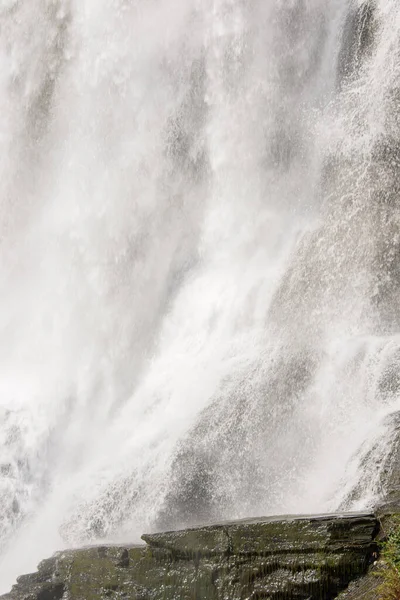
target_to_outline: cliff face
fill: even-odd
[[[92,600],[124,598],[134,600],[169,600],[188,599],[227,600],[267,598],[271,600],[300,599],[309,600],[332,599],[354,579],[365,573],[374,558],[377,547],[375,541],[379,528],[375,516],[367,514],[348,514],[311,517],[289,517],[285,519],[262,519],[241,521],[182,531],[142,536],[148,545],[141,547],[95,547],[59,553],[40,565],[38,573],[21,577],[10,594],[3,596],[1,600]]]

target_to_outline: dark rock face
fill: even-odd
[[[381,600],[380,588],[383,582],[382,575],[376,567],[372,567],[367,575],[352,582],[347,589],[338,596],[337,600]]]
[[[365,496],[366,490],[370,491],[375,499],[374,511],[379,517],[385,514],[395,514],[400,512],[400,412],[396,412],[387,416],[382,423],[380,429],[372,440],[367,443],[359,450],[359,478],[354,487],[341,505],[339,510],[351,510],[361,498]],[[397,372],[393,376],[389,370],[382,378],[382,386],[397,386]]]
[[[376,8],[374,2],[370,1],[353,8],[349,14],[344,28],[343,35],[342,48],[339,59],[339,81],[354,74],[368,56],[372,50],[377,29],[377,23],[375,17]]]
[[[84,600],[128,598],[138,600],[173,600],[184,599],[235,600],[242,598],[280,600],[290,599],[309,600],[332,599],[352,581],[366,572],[376,551],[377,521],[374,516],[365,514],[258,519],[234,522],[188,530],[142,536],[148,546],[138,547],[114,547],[90,548],[60,553],[40,565],[37,574],[21,577],[10,594],[3,596],[1,600]]]

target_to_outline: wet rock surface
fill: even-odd
[[[371,514],[341,514],[310,517],[287,517],[246,520],[192,529],[143,536],[147,546],[122,547],[118,546],[94,547],[62,552],[41,563],[38,573],[21,577],[10,593],[0,600],[101,600],[123,598],[135,600],[201,599],[220,600],[247,598],[323,600],[333,599],[353,581],[365,574],[374,559],[377,548],[375,539],[379,531],[378,520]]]
[[[337,600],[381,600],[380,588],[383,582],[381,574],[374,566],[369,570],[368,574],[351,582],[347,589],[338,596]]]
[[[366,494],[369,489],[375,501],[373,509],[375,514],[379,517],[392,514],[400,514],[400,410],[386,416],[372,439],[367,441],[361,449],[357,458],[359,462],[359,479],[341,504],[340,511],[352,510]],[[382,385],[388,386],[393,380],[388,373],[388,380],[383,380]],[[396,387],[399,382],[395,381]]]

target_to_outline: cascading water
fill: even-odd
[[[0,188],[0,592],[54,549],[100,539],[137,541],[142,531],[222,519],[278,513],[335,510],[361,474],[358,462],[343,486],[347,463],[385,416],[399,407],[399,380],[383,385],[399,361],[400,319],[398,258],[400,253],[400,119],[399,100],[400,6],[394,0],[21,0],[2,0],[0,7]],[[354,506],[365,508],[375,499],[360,489]]]

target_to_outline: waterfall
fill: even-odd
[[[0,7],[0,461],[0,593],[54,550],[101,540],[137,542],[143,532],[248,516],[336,510],[356,482],[369,480],[354,457],[390,413],[400,409],[400,380],[394,376],[400,357],[400,209],[400,116],[399,103],[400,7],[395,0],[2,0]],[[354,508],[368,508],[376,499],[358,487]]]

